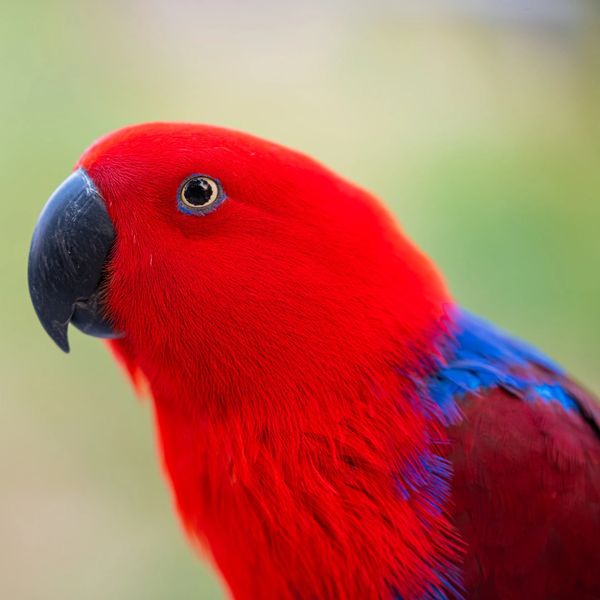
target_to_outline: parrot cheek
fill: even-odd
[[[28,280],[31,299],[39,320],[48,334],[63,351],[69,352],[67,331],[70,321],[82,331],[91,335],[110,338],[121,336],[113,328],[106,315],[103,298],[105,267],[115,241],[115,234],[102,197],[85,171],[80,168],[64,181],[51,196],[39,217],[33,233],[28,262]]]

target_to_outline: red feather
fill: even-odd
[[[464,582],[470,598],[527,600],[548,599],[597,599],[600,595],[600,572],[596,567],[600,562],[600,448],[597,423],[592,426],[576,413],[566,411],[557,403],[528,403],[498,387],[481,396],[470,396],[461,403],[464,420],[450,431],[451,447],[450,458],[454,468],[453,499],[455,506],[455,522],[468,546],[464,566]],[[578,389],[576,397],[584,401],[585,393]]]
[[[412,409],[417,402],[413,379],[425,373],[449,296],[431,263],[400,233],[390,216],[372,196],[348,183],[305,156],[249,136],[215,128],[187,125],[156,124],[124,130],[101,140],[80,161],[103,194],[118,237],[110,267],[109,308],[117,327],[127,332],[125,340],[114,343],[132,373],[139,369],[150,382],[164,463],[181,516],[191,536],[207,547],[236,598],[386,598],[393,590],[410,599],[439,584],[440,571],[457,556],[456,536],[445,514],[431,515],[426,497],[405,502],[397,492],[397,475],[414,462],[429,439],[443,439],[442,425]],[[228,198],[218,211],[199,218],[177,212],[175,200],[178,186],[185,177],[198,171],[220,179]]]
[[[163,462],[181,518],[192,539],[209,551],[235,598],[411,599],[459,595],[449,573],[462,566],[468,596],[483,598],[589,598],[600,586],[593,562],[598,560],[599,445],[591,426],[596,408],[586,405],[589,423],[553,404],[525,403],[499,388],[464,400],[464,420],[450,429],[423,386],[442,361],[438,353],[451,334],[452,301],[434,265],[408,241],[376,199],[305,156],[251,136],[217,128],[185,124],[153,124],[123,129],[94,144],[79,161],[102,192],[117,235],[106,284],[109,315],[126,337],[110,344],[135,380],[146,379],[151,389]],[[216,211],[201,217],[179,213],[176,200],[179,183],[195,172],[219,179],[228,198]],[[441,501],[427,485],[411,486],[411,476],[426,477],[423,454],[448,452],[454,467],[452,503]]]

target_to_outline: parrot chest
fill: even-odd
[[[414,597],[431,585],[432,573],[427,561],[446,569],[439,551],[450,527],[441,514],[431,517],[431,505],[415,494],[409,500],[399,492],[398,483],[391,474],[392,457],[385,455],[390,449],[376,448],[372,440],[357,441],[356,423],[334,438],[312,431],[297,435],[259,435],[252,439],[243,434],[236,423],[205,427],[196,421],[177,417],[156,407],[159,438],[166,470],[172,485],[179,514],[191,538],[208,550],[236,599],[313,597],[376,600],[393,597],[392,588],[405,597]],[[413,452],[412,441],[405,440],[393,452]],[[281,450],[277,444],[279,437],[283,438]],[[384,441],[389,446],[392,438]]]

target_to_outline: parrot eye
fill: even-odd
[[[181,211],[190,214],[204,214],[214,211],[224,198],[224,194],[219,181],[210,177],[203,175],[192,175],[184,180],[180,186],[178,194],[178,204]]]

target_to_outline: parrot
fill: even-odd
[[[246,133],[205,124],[158,122],[126,126],[93,142],[43,207],[34,229],[28,260],[28,284],[33,306],[47,334],[68,353],[68,325],[104,340],[137,389],[147,390],[156,430],[159,459],[189,545],[211,563],[231,598],[301,600],[600,599],[600,405],[595,397],[540,351],[465,309],[452,295],[438,267],[409,238],[380,199],[305,154]]]

